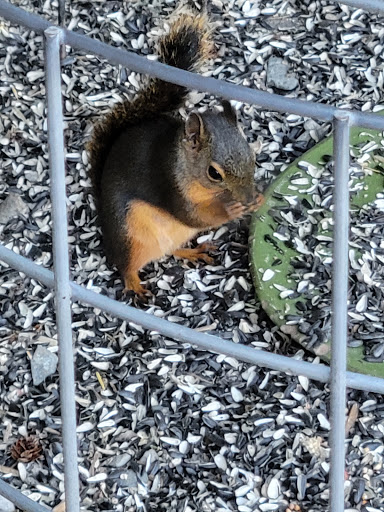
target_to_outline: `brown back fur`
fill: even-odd
[[[184,87],[166,82],[152,77],[143,89],[132,100],[127,100],[118,104],[99,122],[95,125],[91,139],[88,145],[88,150],[90,154],[90,173],[95,193],[96,199],[100,196],[100,189],[101,177],[104,163],[112,144],[120,133],[127,127],[158,116],[160,114],[174,112],[182,106],[189,91]],[[207,18],[205,14],[181,14],[171,25],[169,33],[163,36],[159,41],[159,60],[164,63],[184,70],[193,71],[199,70],[202,64],[210,55],[212,48]]]

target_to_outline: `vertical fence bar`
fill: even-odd
[[[333,258],[332,311],[333,311],[332,328],[331,386],[331,435],[330,506],[331,512],[340,512],[344,510],[345,428],[346,372],[347,336],[347,317],[348,273],[349,262],[348,253],[349,205],[349,192],[348,188],[349,176],[349,117],[343,114],[335,116],[334,123],[334,229]]]
[[[58,24],[61,26],[65,26],[65,0],[59,0],[58,11]]]
[[[65,179],[65,164],[61,83],[60,46],[61,42],[61,30],[56,27],[50,27],[45,31],[46,49],[46,77],[49,151],[50,156],[53,241],[53,252],[55,276],[55,288],[57,327],[59,346],[59,365],[62,426],[65,478],[65,485],[66,507],[67,512],[79,512],[79,488],[77,458],[76,414],[71,319],[71,292],[69,276],[69,258]]]
[[[59,3],[58,8],[58,23],[61,27],[65,27],[65,0],[58,0]],[[61,60],[64,60],[66,56],[66,46],[62,41],[60,49],[60,54]]]

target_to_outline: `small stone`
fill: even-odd
[[[266,82],[268,86],[287,91],[290,91],[296,88],[299,84],[298,80],[293,76],[289,73],[289,67],[282,59],[275,57],[270,57],[268,61]]]
[[[16,510],[14,505],[12,502],[0,495],[0,508],[1,512],[13,512]]]
[[[11,192],[4,201],[0,202],[0,224],[7,224],[11,220],[18,217],[20,215],[26,216],[29,211],[29,207],[24,201],[19,194],[13,193]]]
[[[136,488],[137,486],[137,476],[135,472],[133,470],[129,469],[128,471],[120,476],[121,480],[124,482],[124,486],[131,488]]]
[[[58,357],[54,354],[42,346],[38,346],[33,356],[31,363],[31,368],[33,380],[33,384],[36,386],[44,382],[46,378],[55,373],[57,366],[58,361]]]
[[[121,453],[123,454],[116,455],[114,459],[113,466],[117,468],[120,468],[126,465],[131,459],[132,458],[130,454],[126,453]]]

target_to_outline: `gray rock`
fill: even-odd
[[[120,468],[126,465],[131,459],[132,458],[130,454],[126,453],[121,454],[117,455],[114,458],[113,467]]]
[[[14,505],[13,503],[2,496],[0,494],[0,511],[3,512],[13,512],[16,510]]]
[[[29,211],[29,207],[18,194],[11,192],[4,201],[0,202],[0,224],[6,224],[12,219],[17,218],[20,214],[26,216]]]
[[[31,361],[31,366],[33,381],[33,385],[38,385],[42,383],[46,378],[55,373],[57,366],[58,361],[58,357],[42,346],[38,346],[35,352]]]
[[[275,30],[288,31],[305,27],[305,25],[300,17],[288,17],[282,16],[284,17],[269,17],[267,22],[270,27]]]
[[[268,61],[266,83],[267,81],[267,85],[272,87],[287,91],[290,91],[296,88],[299,84],[298,80],[293,76],[289,73],[289,66],[281,59],[277,57],[270,57]]]
[[[133,489],[133,488],[137,488],[138,482],[136,473],[132,470],[130,469],[122,474],[121,473],[120,479],[121,485],[125,487]]]

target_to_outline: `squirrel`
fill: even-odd
[[[151,77],[133,99],[119,103],[94,127],[88,148],[90,155],[90,173],[107,259],[116,265],[124,280],[125,291],[132,290],[140,296],[148,293],[141,283],[139,272],[145,265],[166,255],[171,255],[193,261],[202,260],[208,263],[214,261],[206,252],[211,246],[207,243],[191,249],[182,247],[200,232],[224,224],[258,208],[262,202],[262,196],[256,193],[254,181],[255,155],[239,128],[236,113],[228,101],[222,101],[222,111],[192,112],[185,122],[178,113],[188,95],[189,89]],[[171,21],[168,33],[159,39],[159,60],[165,64],[189,71],[199,71],[212,50],[211,30],[206,12],[188,12],[181,14]]]

